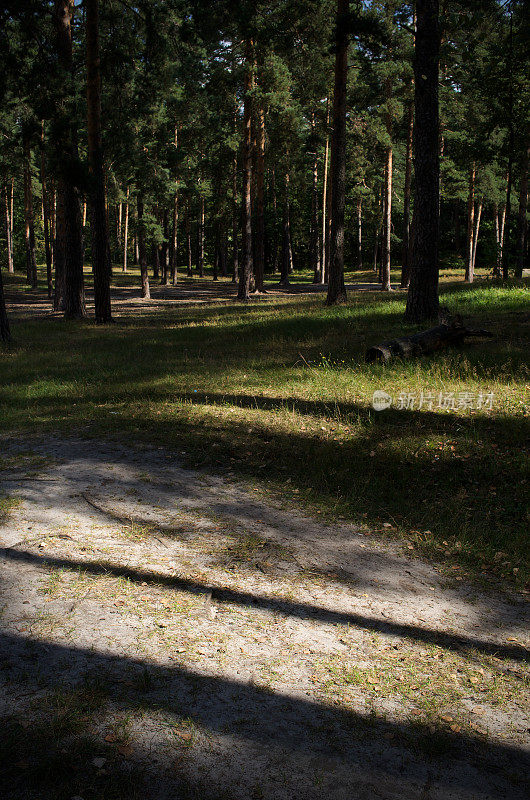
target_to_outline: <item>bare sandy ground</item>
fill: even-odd
[[[152,448],[129,448],[115,443],[60,439],[0,440],[0,493],[21,501],[0,525],[1,684],[0,715],[25,727],[47,722],[42,701],[58,691],[72,692],[96,677],[104,699],[84,727],[105,754],[93,769],[139,774],[140,797],[173,800],[182,797],[283,800],[294,798],[460,800],[524,798],[529,762],[528,646],[528,605],[516,597],[494,595],[450,578],[406,550],[346,525],[331,525],[279,506],[225,476],[206,475],[181,468],[178,453]],[[24,777],[4,785],[5,798],[23,797]],[[65,753],[75,742],[65,738]]]

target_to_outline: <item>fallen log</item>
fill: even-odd
[[[494,334],[486,330],[469,328],[464,325],[461,318],[457,316],[445,321],[433,328],[408,336],[386,341],[376,346],[372,346],[367,350],[365,359],[367,363],[386,363],[395,358],[410,359],[422,356],[452,346],[460,346],[467,337],[488,338],[493,338]]]

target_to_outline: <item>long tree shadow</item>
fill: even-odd
[[[231,603],[267,611],[273,611],[299,619],[307,619],[332,624],[349,625],[384,634],[407,637],[416,641],[433,644],[448,650],[461,653],[475,652],[525,662],[530,661],[530,651],[521,645],[486,642],[474,637],[454,634],[413,625],[393,622],[387,619],[380,620],[351,612],[336,611],[306,603],[275,597],[269,597],[255,593],[232,589],[176,576],[168,576],[148,570],[121,566],[105,561],[87,561],[48,555],[44,556],[12,548],[2,548],[0,554],[6,559],[44,567],[52,567],[68,569],[80,569],[93,575],[110,575],[124,578],[139,583],[153,584],[201,595],[209,595],[218,602]]]
[[[60,644],[49,640],[41,641],[8,633],[0,635],[0,644],[8,686],[13,692],[48,691],[56,689],[62,681],[75,685],[95,674],[112,709],[143,709],[144,714],[162,712],[176,722],[188,719],[208,736],[234,738],[259,758],[265,798],[274,796],[267,784],[270,762],[281,756],[282,774],[288,784],[304,787],[316,757],[325,767],[327,793],[332,797],[344,797],[346,792],[366,792],[370,786],[382,798],[412,797],[426,778],[425,757],[430,764],[436,789],[464,799],[486,789],[485,797],[493,797],[496,790],[508,791],[512,800],[523,798],[528,754],[519,747],[486,740],[482,737],[447,731],[437,738],[424,722],[392,723],[375,715],[368,716],[296,696],[282,695],[229,678],[196,673],[180,666],[165,667],[130,656],[97,652],[90,648]],[[245,781],[249,768],[248,759],[227,746],[229,785],[238,786]],[[126,679],[147,670],[150,678],[143,691],[126,689]],[[209,776],[209,787],[215,786],[215,772]]]

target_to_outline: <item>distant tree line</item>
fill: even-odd
[[[1,259],[6,271],[24,270],[29,286],[37,286],[37,263],[46,263],[47,289],[54,308],[73,318],[85,316],[83,263],[92,264],[97,322],[111,320],[110,271],[140,265],[142,297],[149,297],[151,281],[177,285],[180,275],[231,277],[243,301],[274,277],[287,286],[294,270],[310,267],[314,283],[328,284],[328,303],[345,300],[344,269],[372,269],[384,290],[390,290],[390,266],[401,266],[401,287],[412,285],[406,316],[415,321],[436,315],[438,262],[459,269],[470,283],[479,264],[501,277],[521,276],[528,257],[527,214],[529,134],[528,17],[524,0],[421,0],[410,4],[395,0],[240,0],[139,0],[130,3],[119,0],[7,0],[0,11],[0,54],[4,68],[0,82]],[[7,338],[7,318],[0,302],[1,337]]]

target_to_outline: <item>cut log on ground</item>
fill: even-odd
[[[371,347],[367,350],[365,359],[368,364],[376,362],[387,363],[395,358],[410,359],[422,356],[448,347],[461,345],[467,337],[493,338],[494,334],[488,331],[467,328],[460,317],[454,317],[449,321],[445,321],[433,328],[405,337],[393,339]]]

